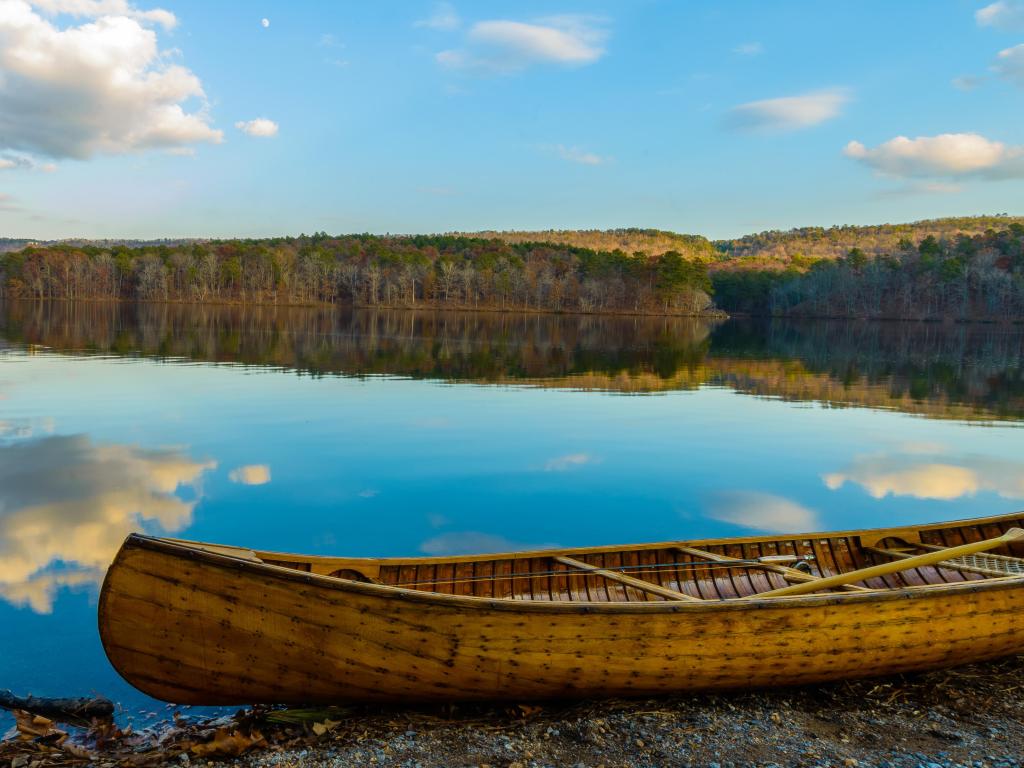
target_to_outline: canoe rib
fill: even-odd
[[[728,556],[722,555],[691,547],[680,546],[675,549],[684,554],[704,558],[716,563],[738,563],[744,567],[760,568],[778,573],[791,583],[800,583],[816,581],[822,578],[801,571],[797,569],[769,562],[753,563]],[[848,584],[838,587],[847,591],[858,591],[865,592],[872,591],[868,588],[852,584]]]
[[[677,591],[673,590],[630,576],[621,573],[600,568],[566,556],[556,556],[552,558],[557,562],[589,573],[598,576],[630,586],[641,591],[656,595],[668,600],[685,601],[698,601],[702,599]]]

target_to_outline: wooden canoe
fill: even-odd
[[[598,696],[789,685],[937,668],[1024,652],[1024,578],[1023,513],[916,527],[461,556],[380,559],[297,556],[138,535],[128,537],[108,572],[99,602],[100,633],[109,660],[125,679],[147,694],[175,703],[212,704],[501,699]]]

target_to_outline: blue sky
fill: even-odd
[[[668,0],[444,3],[195,2],[133,3],[118,0],[0,0],[0,236],[55,237],[260,236],[306,232],[415,232],[486,229],[653,227],[724,237],[771,228],[909,220],[950,215],[1024,211],[1024,2],[672,2]]]

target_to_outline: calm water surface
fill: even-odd
[[[1024,492],[1024,332],[1018,327],[867,323],[707,323],[691,320],[69,304],[7,304],[0,313],[0,687],[44,695],[107,695],[133,711],[159,708],[119,679],[104,657],[94,622],[99,584],[123,537],[135,529],[266,549],[361,555],[438,554],[899,524],[999,513],[1019,509]]]

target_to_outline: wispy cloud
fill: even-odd
[[[40,162],[31,156],[24,153],[8,152],[0,154],[0,170],[13,170],[17,169],[41,171],[47,173],[56,171],[57,165],[50,162]]]
[[[992,68],[998,75],[1020,87],[1024,87],[1024,43],[1000,51]]]
[[[964,189],[962,185],[953,183],[937,181],[920,181],[905,184],[877,191],[874,196],[881,199],[892,198],[901,198],[924,195],[945,195],[961,193]]]
[[[429,17],[414,22],[414,26],[424,28],[441,31],[448,31],[456,29],[461,25],[461,20],[453,5],[447,2],[440,2],[435,4],[433,11]]]
[[[732,49],[735,54],[746,56],[754,56],[759,55],[764,52],[764,48],[761,42],[748,42],[737,45]]]
[[[14,213],[23,211],[22,207],[13,196],[6,193],[0,193],[0,212]]]
[[[239,121],[235,123],[235,127],[250,136],[261,138],[270,138],[278,135],[279,127],[277,123],[267,118],[257,118],[247,121]]]
[[[1024,3],[1017,0],[999,0],[983,7],[975,12],[976,22],[981,26],[988,26],[1011,31],[1024,29]]]
[[[575,146],[555,145],[554,150],[562,159],[573,163],[591,166],[596,166],[608,162],[609,158],[587,151]]]
[[[512,73],[536,64],[552,64],[566,66],[581,66],[594,63],[604,55],[607,33],[601,21],[590,17],[566,15],[541,19],[533,23],[508,20],[492,20],[477,22],[468,30],[463,48],[445,50],[436,54],[436,60],[446,68],[473,71],[483,74]]]
[[[550,472],[561,472],[580,467],[593,462],[594,458],[590,454],[584,453],[575,453],[553,458],[546,462],[545,467],[545,471]]]
[[[851,141],[844,149],[845,155],[887,176],[906,178],[920,177],[931,178],[941,177],[1002,179],[1024,177],[1024,147],[1007,145],[972,132],[910,138],[901,135],[870,149],[858,141]]]
[[[844,106],[851,98],[846,88],[829,88],[796,95],[755,101],[734,107],[726,117],[726,124],[737,130],[762,131],[792,131],[812,127],[839,116]]]
[[[974,90],[983,84],[985,80],[984,76],[964,75],[952,78],[951,83],[957,90],[970,91]]]

